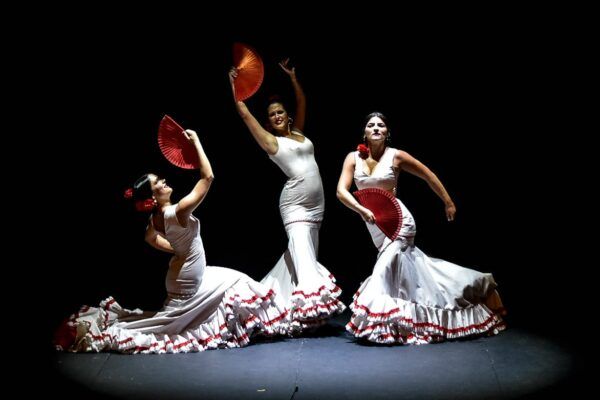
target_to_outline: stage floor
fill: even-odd
[[[507,330],[493,337],[418,346],[393,346],[365,345],[357,342],[342,328],[350,314],[344,313],[314,335],[307,337],[256,342],[245,348],[216,350],[188,354],[168,355],[77,354],[53,353],[51,359],[53,390],[63,398],[82,397],[144,399],[362,399],[463,399],[540,397],[570,393],[583,368],[581,359],[565,346],[522,328],[509,326]]]

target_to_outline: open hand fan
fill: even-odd
[[[384,233],[390,240],[395,240],[399,234],[402,226],[402,212],[397,200],[392,194],[384,190],[376,188],[368,188],[363,190],[355,191],[353,194],[360,204],[372,211],[375,217],[375,223]]]
[[[238,74],[234,82],[235,93],[236,101],[243,101],[247,99],[257,92],[264,78],[264,66],[261,58],[253,48],[241,43],[234,43],[233,48],[233,63],[237,70]]]
[[[185,130],[180,125],[167,115],[165,115],[160,123],[158,135],[158,141],[160,149],[169,162],[178,167],[186,169],[194,169],[199,168],[199,164],[198,155],[193,145],[187,138],[183,132]]]

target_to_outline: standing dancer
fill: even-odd
[[[258,144],[281,169],[286,175],[288,179],[281,193],[279,205],[284,226],[289,240],[287,249],[275,266],[261,282],[281,294],[291,312],[292,325],[296,333],[308,328],[316,327],[325,323],[331,316],[344,310],[345,306],[338,300],[341,290],[335,283],[335,279],[329,271],[317,261],[319,230],[324,211],[324,196],[320,173],[314,157],[314,148],[312,143],[303,133],[306,103],[303,91],[296,77],[295,69],[288,66],[289,59],[279,64],[284,72],[289,75],[295,92],[297,109],[294,120],[289,116],[285,107],[280,101],[272,101],[267,108],[268,124],[265,130],[242,101],[235,102],[238,112]],[[238,71],[232,67],[229,76],[235,100],[235,88],[234,84]]]
[[[465,268],[446,261],[429,257],[414,245],[416,229],[413,217],[401,201],[396,198],[402,212],[402,226],[398,237],[393,242],[376,226],[373,212],[361,205],[349,192],[353,179],[358,189],[378,188],[396,195],[397,178],[401,171],[406,171],[426,181],[430,187],[444,202],[448,222],[454,219],[456,208],[445,188],[435,174],[423,164],[404,151],[388,147],[390,137],[386,117],[380,113],[373,113],[367,116],[363,139],[368,146],[360,145],[359,151],[351,152],[345,159],[337,190],[337,196],[342,203],[360,215],[366,223],[379,254],[371,276],[364,281],[355,295],[351,307],[353,314],[346,328],[356,337],[379,343],[419,344],[486,333],[496,333],[504,328],[500,314],[504,311],[492,275]]]

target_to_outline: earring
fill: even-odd
[[[288,125],[291,125],[293,122],[293,118],[289,117],[288,120]]]

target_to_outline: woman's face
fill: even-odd
[[[365,137],[368,142],[373,143],[379,142],[383,142],[387,139],[388,133],[388,129],[385,123],[381,118],[377,117],[372,117],[367,123],[365,127]]]
[[[289,117],[287,112],[281,103],[273,103],[268,106],[267,112],[269,123],[274,130],[279,131],[288,131]]]
[[[158,175],[150,174],[149,178],[153,195],[156,199],[158,201],[162,199],[165,200],[169,199],[173,189],[166,184],[166,180],[157,176]]]

